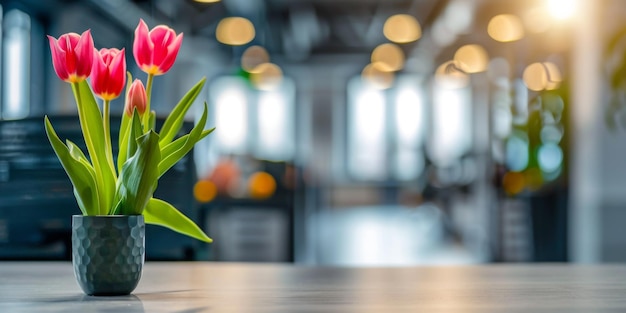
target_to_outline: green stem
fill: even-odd
[[[143,123],[144,132],[146,132],[150,129],[150,125],[149,120],[151,109],[151,93],[153,82],[154,75],[152,74],[148,74],[147,82],[146,87],[146,96],[147,94],[146,103],[146,109],[144,113],[143,118],[142,125]]]
[[[113,161],[112,151],[112,147],[110,131],[110,100],[104,100],[103,107],[103,124],[105,140],[105,147],[106,151],[107,161],[110,167],[114,169],[115,167]],[[117,179],[116,175],[113,176]],[[115,175],[115,171],[114,172]]]
[[[93,143],[88,135],[88,126],[84,119],[83,105],[80,90],[79,83],[76,82],[71,84],[75,99],[78,109],[79,117],[81,128],[85,141],[90,158],[95,170],[97,187],[99,189],[104,186],[104,180],[101,171],[97,169],[98,165],[97,156],[94,150]],[[103,198],[99,198],[100,210],[99,215],[106,215],[108,210],[107,205],[107,201]]]

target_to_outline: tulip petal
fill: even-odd
[[[49,42],[52,59],[53,65],[55,72],[60,79],[66,81],[68,78],[68,73],[64,63],[65,57],[65,52],[59,47],[57,39],[53,37],[48,35]]]
[[[75,52],[75,48],[80,36],[74,33],[69,33],[63,35],[59,37],[59,45],[61,49],[65,51],[65,58],[64,62],[69,78],[67,79],[73,80],[72,76],[76,76],[77,72],[77,58]]]
[[[80,37],[75,49],[77,60],[77,65],[76,72],[77,76],[82,77],[88,77],[90,74],[92,69],[94,53],[94,44],[93,39],[91,35],[90,30],[86,30]]]
[[[152,64],[152,51],[154,48],[154,46],[150,39],[148,27],[144,21],[141,19],[135,31],[135,38],[133,44],[133,54],[137,64],[141,68]]]
[[[123,49],[117,53],[110,62],[108,70],[110,74],[110,79],[111,79],[109,92],[116,97],[120,95],[124,87],[126,80],[126,69],[125,50]]]
[[[166,57],[160,65],[159,63],[159,67],[160,73],[158,74],[163,74],[168,71],[173,65],[177,57],[177,55],[181,46],[183,38],[183,33],[180,33],[175,39],[168,48],[168,53]]]
[[[103,60],[102,55],[94,48],[93,64],[92,68],[91,79],[91,85],[94,93],[101,97],[106,90],[107,89],[103,87],[106,83],[106,75],[107,69],[106,65]]]
[[[150,38],[154,46],[153,54],[152,59],[152,64],[159,66],[168,55],[168,47],[174,39],[175,34],[173,30],[168,27],[163,25],[159,25],[150,31]]]

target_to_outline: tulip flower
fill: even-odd
[[[147,97],[145,88],[143,84],[140,79],[135,79],[131,85],[128,92],[126,100],[125,112],[129,117],[132,116],[134,109],[136,108],[141,117],[146,110]]]
[[[135,33],[133,54],[140,69],[148,74],[144,84],[140,79],[130,81],[131,74],[126,72],[125,50],[111,49],[96,50],[89,29],[82,34],[68,33],[56,38],[48,36],[55,73],[63,80],[70,83],[77,107],[78,118],[87,151],[87,155],[72,142],[61,140],[46,116],[44,120],[46,133],[53,149],[74,187],[74,196],[83,215],[97,216],[112,215],[144,215],[146,223],[158,224],[204,242],[212,241],[199,227],[171,204],[153,197],[159,178],[191,151],[193,146],[214,130],[205,130],[208,111],[206,104],[198,122],[190,132],[178,138],[185,116],[207,81],[204,77],[192,87],[168,115],[160,129],[156,130],[156,112],[150,110],[150,94],[154,77],[166,73],[174,63],[182,42],[183,34],[177,34],[167,26],[161,24],[150,31],[144,21],[140,21]],[[126,86],[124,111],[121,115],[117,144],[117,157],[114,164],[110,124],[110,106],[113,99],[120,97],[123,87]],[[139,116],[133,116],[136,110]]]
[[[59,78],[66,82],[75,83],[83,81],[90,75],[92,68],[94,53],[94,44],[89,29],[80,35],[73,33],[62,34],[58,39],[48,35],[54,70]]]
[[[141,19],[135,31],[135,37],[133,45],[133,53],[136,61],[140,69],[145,72],[152,75],[161,75],[167,72],[172,66],[176,58],[182,42],[183,34],[176,35],[175,31],[167,26],[163,25],[158,25],[150,31],[144,21]]]
[[[94,94],[105,100],[111,100],[117,98],[121,93],[126,81],[126,66],[124,49],[120,50],[115,48],[108,49],[104,48],[99,51],[96,50],[94,54],[94,59],[91,77],[91,84]]]

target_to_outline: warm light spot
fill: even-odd
[[[435,79],[442,87],[450,89],[463,88],[469,84],[469,78],[467,74],[461,69],[461,66],[454,61],[449,61],[444,63],[438,67],[435,73]]]
[[[526,183],[524,174],[517,172],[508,172],[502,177],[502,182],[503,188],[506,193],[510,195],[514,195],[519,193],[524,190]]]
[[[524,37],[524,30],[520,18],[514,15],[510,14],[502,14],[496,16],[491,19],[488,25],[488,33],[494,40],[502,42],[507,42],[516,41]]]
[[[283,75],[281,68],[277,65],[272,63],[262,63],[252,69],[250,79],[254,86],[259,89],[264,90],[272,90],[276,88],[280,85],[282,81]]]
[[[260,46],[254,46],[249,47],[245,50],[242,56],[241,63],[242,68],[247,72],[251,72],[258,66],[264,63],[268,63],[270,60],[269,55],[266,49]]]
[[[560,20],[564,20],[570,18],[574,16],[578,8],[578,0],[545,0],[547,1],[546,5],[548,10],[553,17]]]
[[[547,80],[546,89],[548,90],[552,90],[557,89],[560,85],[562,78],[559,68],[553,63],[549,62],[544,62],[543,65],[544,65],[547,72]]]
[[[241,17],[229,17],[221,20],[218,25],[216,31],[216,37],[219,42],[230,45],[243,45],[248,43],[254,39],[255,35],[255,29],[253,24],[248,19]]]
[[[400,43],[406,43],[415,41],[420,38],[422,33],[421,28],[417,20],[413,16],[406,14],[398,14],[392,16],[388,18],[384,24],[383,31],[386,38],[393,42]]]
[[[527,187],[532,190],[536,190],[540,188],[543,184],[543,177],[542,173],[538,168],[534,167],[530,168],[528,168],[524,173],[524,179]]]
[[[222,1],[220,0],[194,0],[195,2],[204,3],[214,3]]]
[[[193,192],[195,199],[199,202],[204,203],[209,202],[215,198],[217,194],[217,189],[216,185],[212,182],[207,180],[200,180],[195,184]]]
[[[393,84],[395,77],[394,73],[386,70],[386,66],[379,62],[369,64],[362,70],[362,79],[368,84],[372,87],[376,89],[385,89],[389,88]]]
[[[552,25],[552,19],[545,8],[541,7],[536,7],[526,11],[522,16],[522,18],[524,25],[530,32],[537,33],[543,33],[549,30]]]
[[[387,44],[382,44],[375,48],[371,56],[371,62],[374,63],[380,62],[380,68],[384,71],[397,71],[402,69],[404,65],[405,57],[403,52],[401,48],[394,44],[386,43]]]
[[[528,89],[535,91],[540,91],[546,88],[548,81],[548,75],[545,66],[541,63],[532,63],[524,70],[523,77],[524,82]]]
[[[464,72],[469,73],[476,73],[485,71],[487,69],[488,61],[488,56],[486,50],[482,46],[474,44],[463,46],[457,50],[454,56],[454,60],[461,68]]]
[[[274,193],[276,189],[276,182],[274,178],[269,174],[265,172],[258,172],[251,175],[248,186],[249,188],[250,196],[257,199],[263,199],[271,197]]]

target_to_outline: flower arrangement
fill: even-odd
[[[214,130],[204,130],[207,119],[207,106],[205,101],[203,114],[198,122],[189,133],[175,139],[183,123],[184,116],[200,92],[205,82],[204,78],[191,88],[170,113],[159,131],[155,130],[156,113],[149,108],[153,77],[165,74],[174,64],[184,36],[163,24],[150,29],[141,19],[135,31],[132,53],[140,69],[147,74],[146,86],[138,79],[132,80],[131,74],[126,71],[125,49],[96,49],[90,31],[63,34],[57,39],[48,35],[54,70],[60,79],[71,84],[77,107],[82,132],[87,148],[87,155],[73,142],[60,140],[47,116],[45,118],[45,127],[48,138],[56,154],[72,183],[75,197],[83,215],[143,215],[146,223],[160,225],[205,242],[213,241],[196,224],[167,202],[153,198],[159,178],[191,150],[195,144]],[[109,117],[110,102],[121,95],[126,84],[125,106],[119,131],[117,160],[113,159]],[[96,100],[96,96],[102,100],[102,112]]]

